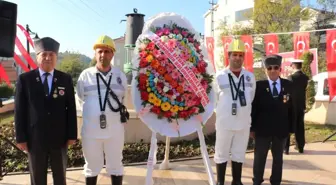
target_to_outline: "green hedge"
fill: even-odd
[[[15,92],[14,86],[13,84],[10,88],[6,83],[1,83],[0,86],[0,98],[11,98],[9,97],[14,96],[14,90]]]
[[[1,140],[0,145],[1,155],[3,160],[2,165],[5,172],[17,172],[28,171],[27,163],[27,157],[19,151],[18,152],[15,148]],[[184,158],[201,156],[199,140],[196,139],[191,141],[183,141],[176,143],[172,143],[170,146],[170,154],[169,158],[172,159]],[[134,163],[139,162],[146,162],[147,160],[150,148],[150,144],[140,142],[138,143],[124,144],[123,156],[123,160],[124,164]],[[81,145],[80,141],[69,148],[68,153],[68,167],[83,167],[85,162],[82,154]],[[14,143],[14,131],[13,124],[5,124],[0,127],[0,133],[5,135],[8,139]],[[215,144],[215,133],[205,137],[207,148],[209,154],[214,154]],[[157,160],[164,160],[165,148],[165,143],[158,143]],[[252,140],[250,140],[249,147],[250,149],[252,146]]]

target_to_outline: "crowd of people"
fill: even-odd
[[[15,129],[17,146],[28,153],[31,185],[46,185],[49,160],[55,185],[66,185],[67,150],[69,146],[74,144],[78,138],[75,93],[82,102],[83,118],[83,123],[81,135],[83,155],[85,159],[84,173],[86,180],[86,185],[96,185],[98,176],[104,165],[104,159],[107,174],[111,176],[111,185],[122,185],[124,172],[122,161],[122,154],[124,143],[124,123],[130,118],[124,103],[127,86],[126,75],[118,68],[113,67],[111,62],[117,49],[112,38],[105,35],[100,37],[94,45],[96,65],[84,70],[80,75],[75,88],[71,76],[55,69],[60,45],[57,41],[49,37],[42,38],[35,41],[35,51],[37,55],[38,68],[20,75],[17,81],[15,96]],[[297,144],[297,148],[300,153],[304,153],[304,130],[305,90],[309,78],[301,72],[302,63],[297,62],[292,65],[296,72],[287,79],[280,78],[282,57],[278,55],[269,55],[264,58],[263,64],[268,80],[256,81],[254,74],[244,69],[245,45],[240,39],[234,39],[229,46],[229,66],[216,73],[215,87],[217,96],[216,139],[214,160],[216,164],[217,174],[217,185],[224,185],[227,163],[231,159],[232,177],[232,185],[242,185],[241,177],[248,141],[251,136],[255,141],[253,172],[253,185],[260,185],[263,181],[265,165],[269,149],[271,150],[273,157],[272,174],[270,180],[272,185],[280,185],[282,180],[283,153],[289,154],[290,133],[295,133]]]

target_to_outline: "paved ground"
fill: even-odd
[[[283,184],[289,185],[336,185],[336,142],[329,142],[325,143],[320,143],[308,144],[306,147],[306,152],[302,154],[297,153],[292,147],[290,155],[284,157]],[[192,160],[181,162],[171,163],[172,170],[155,170],[153,176],[155,185],[207,185],[208,183],[202,160]],[[125,168],[125,176],[123,185],[143,185],[145,181],[146,171],[146,166],[131,166]],[[5,177],[0,183],[2,185],[29,185],[29,175],[11,175]],[[243,179],[244,185],[252,185],[252,174],[253,154],[247,154],[247,160],[243,169]],[[85,180],[80,169],[67,172],[68,180],[67,179],[68,185],[81,185],[85,184]],[[267,162],[265,173],[265,185],[269,185],[269,180],[271,169],[271,155],[269,152],[269,158]],[[103,170],[101,175],[99,177],[99,185],[110,185],[110,179]],[[226,183],[230,185],[231,177],[231,170],[227,170]],[[212,159],[211,159],[214,172],[216,176],[216,170]],[[48,176],[51,185],[52,180],[51,175]]]

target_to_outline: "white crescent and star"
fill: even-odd
[[[302,49],[297,50],[301,53],[305,50],[305,42],[303,41],[298,41],[297,44],[297,49],[298,49],[300,44],[301,45],[303,46]]]
[[[273,49],[275,48],[275,44],[272,42],[268,42],[267,46],[270,53],[273,53]],[[270,47],[271,46],[273,47]]]
[[[336,52],[336,48],[335,43],[336,43],[336,39],[335,39],[331,42],[331,46],[334,51],[335,52]]]

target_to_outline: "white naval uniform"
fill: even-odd
[[[216,86],[217,96],[216,119],[216,136],[215,153],[214,160],[216,164],[224,163],[230,160],[230,152],[231,154],[231,160],[235,162],[243,163],[245,160],[245,154],[247,147],[249,138],[251,122],[251,112],[252,102],[254,98],[255,93],[256,85],[254,74],[244,69],[243,68],[238,79],[235,74],[230,71],[229,67],[220,71],[216,75]],[[238,88],[239,79],[244,75],[245,90],[244,92],[247,106],[241,107],[239,97],[238,97],[236,101],[233,101],[230,87],[230,83],[228,73],[232,76],[237,88]],[[237,106],[237,114],[232,116],[232,103],[236,102]],[[241,82],[240,90],[243,90],[243,85]],[[234,96],[237,93],[233,87]]]
[[[105,129],[100,129],[100,116],[101,114],[98,93],[96,73],[100,73],[95,66],[86,69],[81,73],[77,83],[77,94],[79,98],[83,103],[82,111],[83,123],[81,133],[83,153],[85,160],[84,173],[86,177],[97,176],[103,167],[104,161],[104,155],[105,153],[106,166],[106,170],[109,175],[123,175],[122,152],[124,145],[124,126],[120,120],[120,112],[114,112],[109,108],[108,103],[106,103],[105,112],[107,124]],[[112,75],[110,87],[122,103],[126,94],[127,86],[127,82],[126,75],[118,68],[112,67],[111,71],[106,76],[101,73],[107,84],[110,77]],[[103,104],[106,89],[105,84],[99,78],[100,90]],[[114,108],[118,108],[118,105],[111,95],[109,95],[109,100]]]

